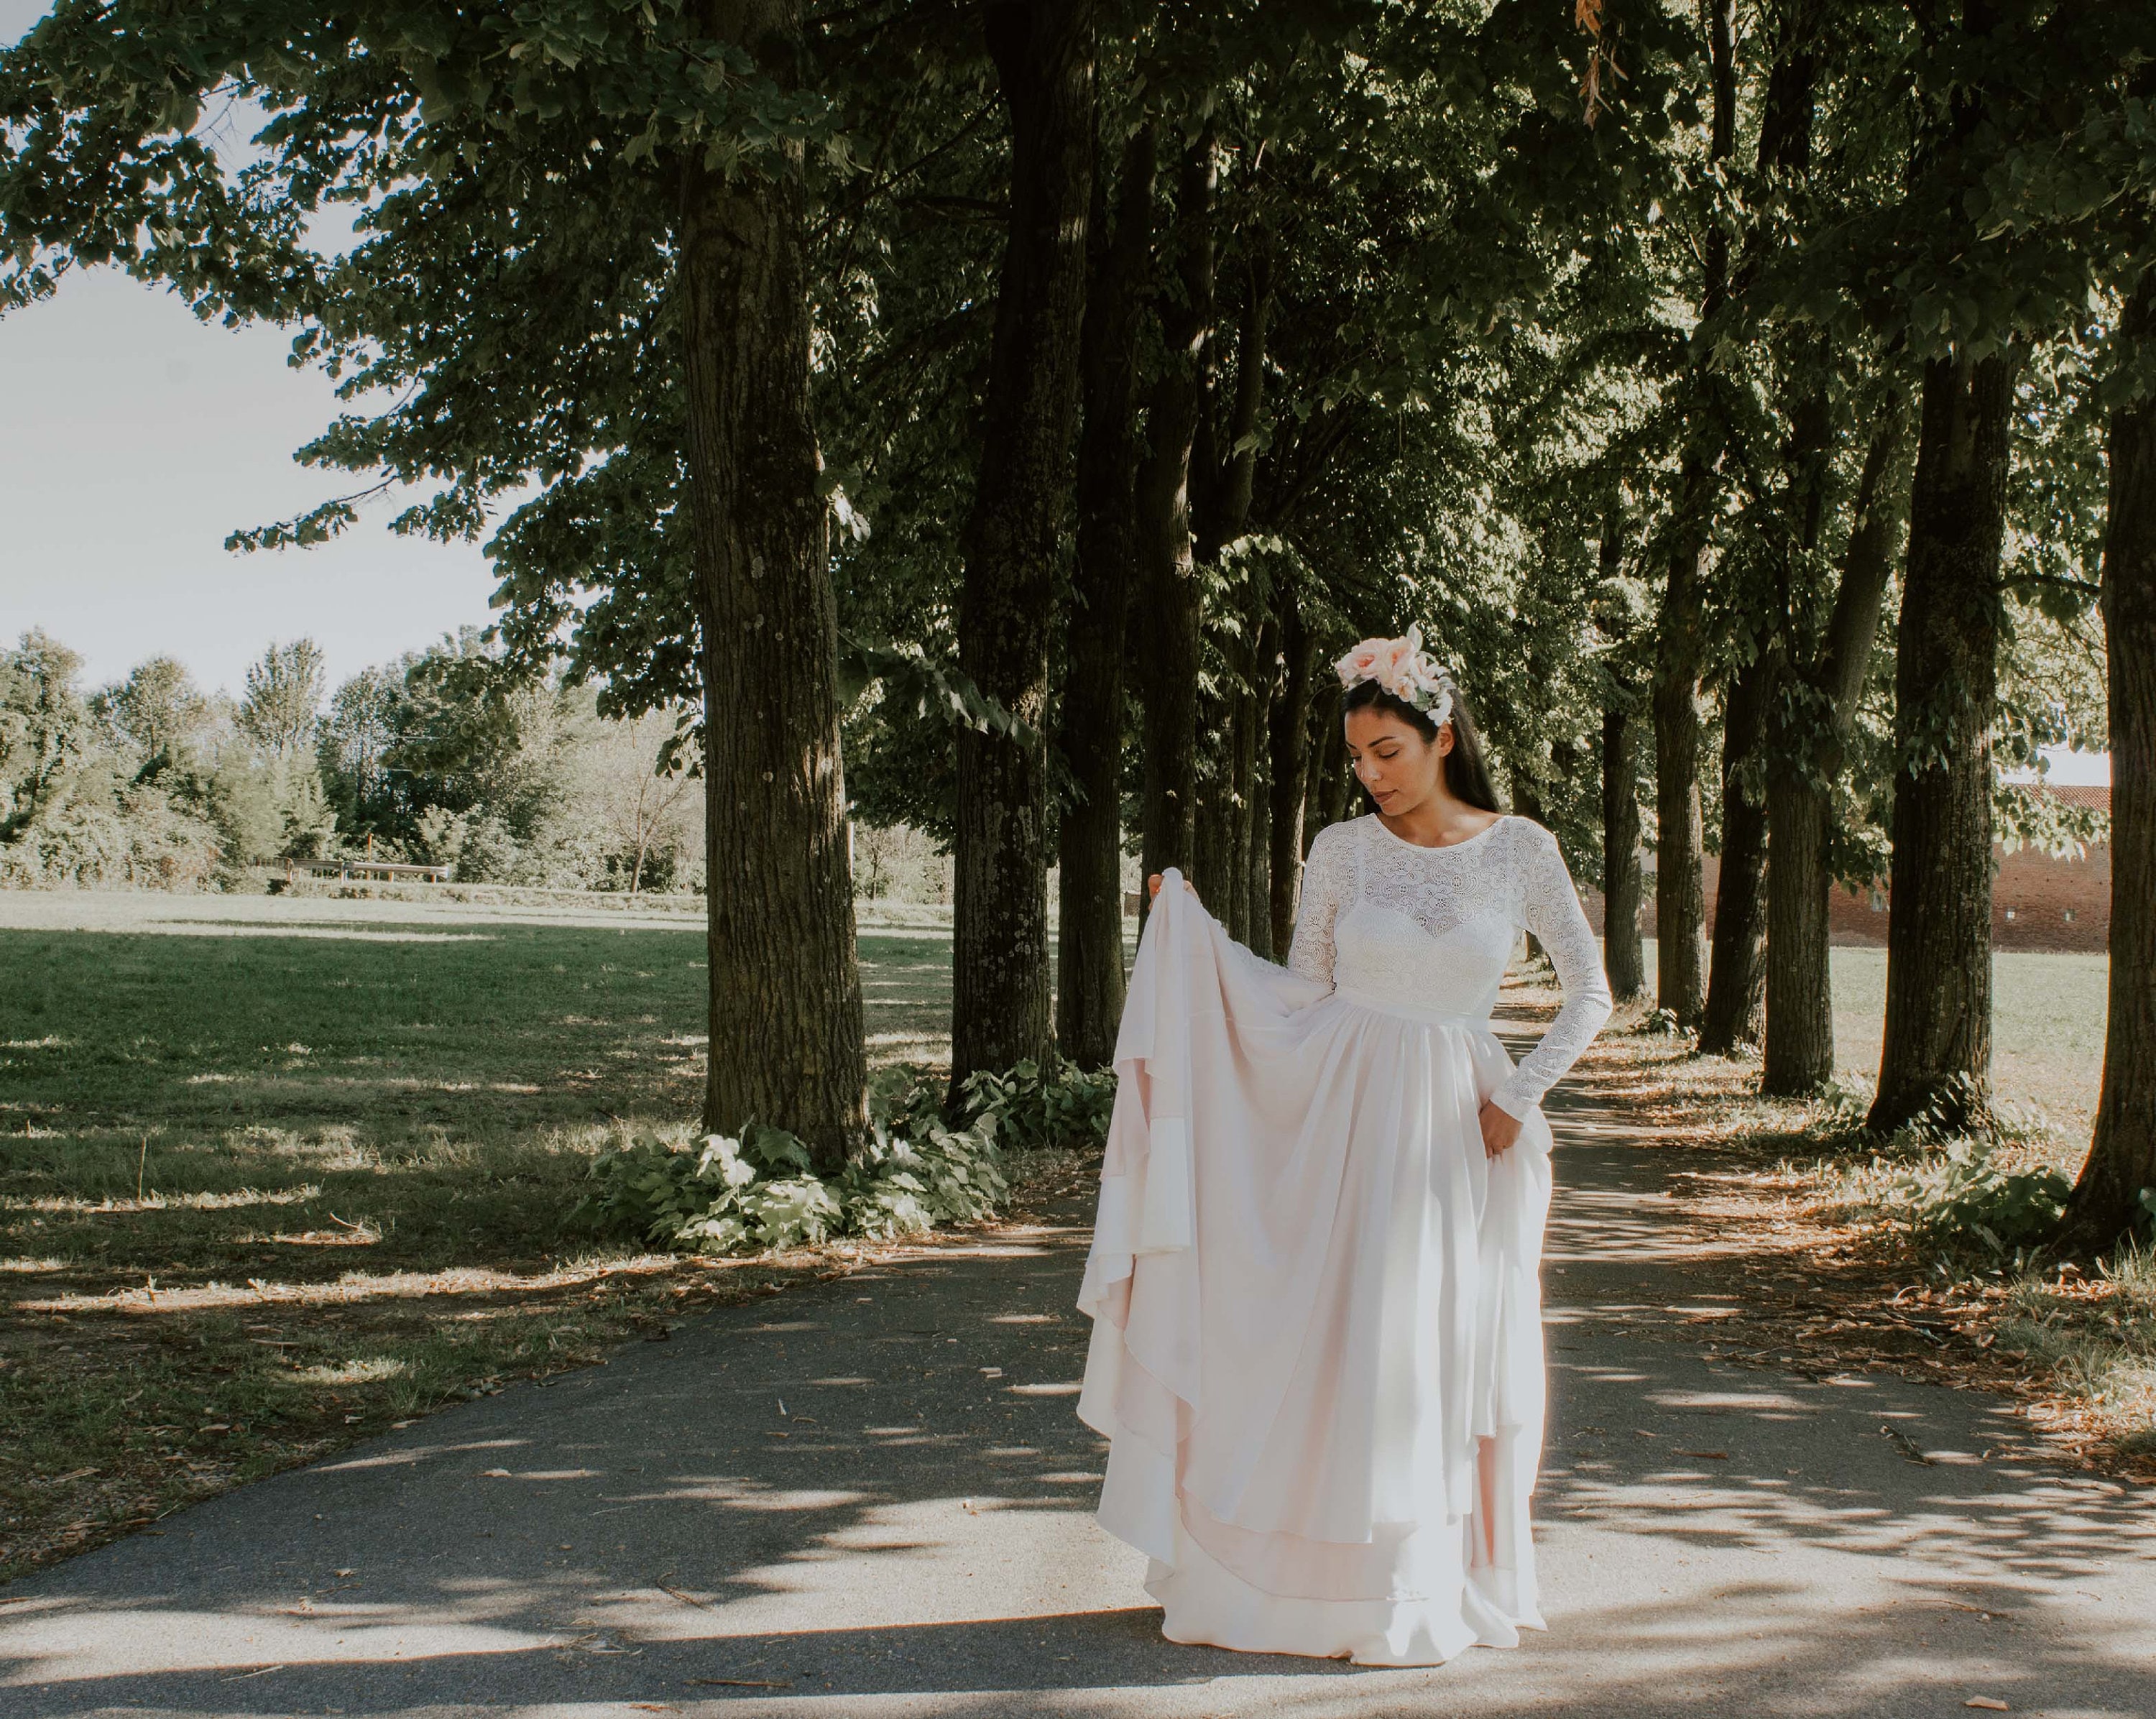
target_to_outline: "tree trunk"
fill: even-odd
[[[1272,949],[1284,957],[1292,937],[1304,850],[1303,834],[1310,772],[1311,680],[1315,659],[1315,641],[1304,622],[1293,586],[1282,580],[1275,603],[1281,631],[1284,675],[1282,689],[1273,706],[1270,726],[1270,860],[1269,875],[1269,908]]]
[[[1722,778],[1722,840],[1707,1001],[1699,1038],[1702,1052],[1726,1055],[1760,1041],[1763,1013],[1767,907],[1768,829],[1763,793],[1747,789],[1745,777],[1762,747],[1772,674],[1769,659],[1763,655],[1747,666],[1732,683],[1725,704]]]
[[[2092,1145],[2067,1211],[2068,1235],[2091,1251],[2110,1245],[2156,1211],[2156,404],[2145,394],[2112,411],[2109,431],[2109,493],[2102,580],[2113,783],[2111,844],[2113,861],[2107,1029],[2102,1083]],[[2156,273],[2145,274],[2121,322],[2121,357],[2145,362],[2156,345]]]
[[[1250,860],[1244,882],[1248,902],[1248,947],[1257,955],[1270,960],[1276,952],[1271,931],[1270,868],[1272,849],[1270,830],[1272,802],[1262,751],[1252,774]]]
[[[1150,246],[1156,144],[1149,125],[1132,136],[1124,151],[1112,239],[1106,229],[1105,182],[1094,195],[1094,264],[1081,340],[1084,418],[1077,465],[1076,600],[1067,623],[1062,749],[1082,798],[1063,813],[1060,827],[1060,901],[1056,1024],[1059,1049],[1084,1068],[1111,1066],[1124,998],[1120,816],[1124,697],[1123,646],[1135,538],[1137,346]]]
[[[1703,609],[1698,590],[1704,548],[1682,548],[1672,559],[1661,619],[1657,678],[1651,697],[1656,747],[1657,869],[1657,1006],[1671,1013],[1680,1026],[1698,1026],[1704,1008],[1706,931],[1702,870],[1704,853],[1703,820],[1698,779],[1700,736],[1697,692]]]
[[[1991,1056],[1992,764],[1990,733],[1996,705],[2000,566],[2010,454],[2012,362],[2003,355],[1976,362],[1953,357],[1926,364],[1897,665],[1897,755],[1885,1034],[1878,1088],[1867,1126],[1885,1132],[1934,1107],[1948,1126],[1962,1126],[1984,1112]]]
[[[1704,840],[1698,775],[1700,747],[1699,681],[1705,647],[1703,586],[1725,431],[1718,384],[1707,364],[1713,325],[1727,295],[1728,239],[1723,226],[1713,222],[1705,234],[1701,323],[1693,337],[1691,405],[1659,636],[1652,706],[1656,745],[1658,1003],[1683,1027],[1700,1026],[1705,1002],[1706,928],[1702,876]],[[1710,0],[1707,7],[1712,103],[1710,159],[1726,162],[1735,148],[1734,0]]]
[[[1815,1091],[1834,1078],[1835,1061],[1829,942],[1832,797],[1880,621],[1904,491],[1897,477],[1907,414],[1897,392],[1872,438],[1860,482],[1840,580],[1819,664],[1792,667],[1770,717],[1768,812],[1772,860],[1768,874],[1767,993],[1763,1091],[1794,1097]]]
[[[1092,12],[1086,0],[995,0],[985,8],[985,35],[1011,124],[1010,211],[983,413],[983,444],[977,490],[965,536],[966,562],[958,616],[960,665],[980,689],[1036,730],[1028,742],[964,727],[958,730],[955,845],[952,1092],[974,1072],[1045,1058],[1050,1045],[1046,926],[1047,773],[1038,727],[1045,718],[1054,597],[1071,484],[1093,145]]]
[[[1209,129],[1185,153],[1178,176],[1175,230],[1183,291],[1181,301],[1163,305],[1159,319],[1169,361],[1151,391],[1147,425],[1148,447],[1137,485],[1142,585],[1139,597],[1147,622],[1142,631],[1144,788],[1142,868],[1148,875],[1176,866],[1188,875],[1194,870],[1197,783],[1197,715],[1202,615],[1191,536],[1189,485],[1192,445],[1203,403],[1203,362],[1213,323],[1212,203],[1218,175],[1216,144]]]
[[[1604,951],[1605,967],[1614,999],[1625,1002],[1645,994],[1644,945],[1640,926],[1643,877],[1640,848],[1641,830],[1637,792],[1639,719],[1614,706],[1604,713],[1602,754]]]
[[[1240,637],[1229,655],[1241,682],[1227,704],[1232,715],[1226,757],[1229,793],[1225,807],[1225,883],[1233,893],[1232,913],[1225,916],[1237,941],[1255,948],[1250,879],[1256,860],[1259,747],[1269,709],[1272,665],[1267,654],[1266,620],[1269,593],[1255,568],[1248,572]],[[1259,916],[1269,926],[1269,913]]]
[[[774,154],[762,174],[718,175],[692,155],[681,167],[680,252],[690,512],[704,700],[709,1050],[703,1126],[733,1135],[752,1120],[784,1127],[803,1139],[821,1170],[837,1169],[865,1135],[865,1055],[835,685],[836,623],[810,397],[808,241],[801,152],[793,146]],[[802,28],[801,0],[767,0],[725,12],[726,35],[781,71],[793,64]]]

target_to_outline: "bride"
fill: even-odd
[[[1339,662],[1347,747],[1376,813],[1325,829],[1312,846],[1287,970],[1234,943],[1173,870],[1158,879],[1117,1042],[1119,1086],[1081,1306],[1094,1323],[1079,1414],[1111,1442],[1099,1520],[1150,1558],[1147,1583],[1171,1640],[1399,1665],[1440,1663],[1472,1645],[1517,1645],[1521,1627],[1541,1628],[1528,1516],[1544,1415],[1537,1263],[1551,1186],[1550,1131],[1537,1106],[1609,1014],[1597,946],[1553,837],[1534,822],[1500,813],[1465,701],[1412,629],[1404,639],[1364,640]],[[1489,1019],[1521,929],[1539,938],[1563,984],[1565,1003],[1537,1048],[1514,1067]]]

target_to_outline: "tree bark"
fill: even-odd
[[[1700,1026],[1705,1002],[1706,933],[1703,885],[1703,824],[1698,777],[1700,747],[1699,680],[1705,649],[1703,588],[1724,436],[1718,387],[1707,365],[1711,330],[1728,293],[1728,242],[1722,224],[1712,221],[1706,231],[1700,329],[1694,333],[1691,412],[1661,622],[1652,706],[1656,745],[1658,1003],[1683,1027]],[[1734,0],[1709,0],[1707,8],[1712,105],[1710,159],[1728,161],[1735,148]]]
[[[703,1123],[707,1131],[734,1135],[752,1120],[788,1129],[804,1142],[820,1170],[837,1169],[865,1136],[865,1055],[835,684],[836,623],[810,395],[808,236],[800,149],[775,151],[761,173],[715,174],[693,155],[680,165],[680,277],[687,424],[688,487],[704,702],[709,1049]],[[711,7],[705,27],[784,74],[794,63],[803,21],[800,0]]]
[[[2156,403],[2145,395],[2112,411],[2109,428],[2109,491],[2102,580],[2112,772],[2112,849],[2113,864],[2107,1026],[2102,1084],[2092,1141],[2066,1213],[2069,1239],[2093,1252],[2120,1239],[2156,1210]],[[2120,330],[2121,358],[2146,363],[2156,346],[2156,273],[2149,273],[2130,300]]]
[[[1829,944],[1832,798],[1883,608],[1904,490],[1895,476],[1906,432],[1906,411],[1898,393],[1871,438],[1853,511],[1851,531],[1825,639],[1817,663],[1791,660],[1770,721],[1768,810],[1771,861],[1768,873],[1767,992],[1763,1091],[1774,1096],[1802,1096],[1830,1083],[1835,1070]]]
[[[1699,782],[1700,726],[1697,694],[1704,605],[1698,590],[1705,558],[1705,547],[1682,546],[1671,560],[1661,625],[1656,680],[1650,699],[1656,744],[1656,810],[1657,1006],[1671,1013],[1680,1026],[1698,1026],[1704,1005],[1706,933],[1703,883],[1704,831]]]
[[[1310,756],[1301,849],[1305,864],[1318,832],[1337,818],[1337,801],[1345,796],[1336,794],[1335,785],[1344,772],[1346,762],[1344,726],[1335,700],[1327,698],[1313,698],[1312,714],[1313,732]]]
[[[1284,954],[1291,942],[1304,852],[1303,833],[1310,768],[1311,680],[1315,660],[1315,640],[1304,622],[1298,598],[1291,585],[1283,579],[1275,602],[1281,633],[1284,677],[1281,690],[1272,708],[1270,726],[1270,856],[1269,875],[1269,907],[1272,949]]]
[[[974,502],[965,534],[966,563],[958,614],[960,665],[980,689],[1035,730],[1029,741],[961,727],[957,745],[952,1093],[973,1073],[1044,1058],[1050,1045],[1046,926],[1047,775],[1041,741],[1060,540],[1070,504],[1093,154],[1093,19],[1088,0],[992,0],[984,13],[986,38],[1011,125],[1010,211],[983,413],[983,446]]]
[[[1886,1016],[1880,1080],[1867,1126],[1884,1132],[1934,1108],[1948,1126],[1962,1126],[1984,1113],[1991,1061],[1992,764],[1990,733],[1996,705],[2000,572],[2010,450],[2013,364],[2005,355],[1974,361],[1955,356],[1926,364],[1897,665],[1897,748]]]
[[[1214,138],[1209,129],[1185,152],[1178,177],[1175,233],[1182,296],[1163,305],[1159,319],[1168,362],[1150,393],[1147,428],[1148,447],[1137,484],[1142,593],[1147,623],[1142,632],[1144,788],[1142,868],[1148,875],[1175,865],[1188,874],[1194,869],[1197,784],[1196,731],[1202,614],[1191,535],[1189,484],[1192,447],[1203,403],[1203,363],[1214,321],[1212,203],[1219,172]]]
[[[1767,914],[1768,826],[1763,793],[1747,788],[1744,777],[1763,747],[1772,674],[1770,659],[1763,654],[1743,670],[1731,686],[1724,708],[1722,782],[1722,839],[1707,993],[1699,1040],[1702,1052],[1726,1055],[1760,1041],[1763,1015]]]
[[[1093,269],[1081,336],[1084,417],[1077,463],[1076,599],[1067,623],[1062,748],[1082,798],[1063,813],[1060,829],[1060,906],[1058,954],[1057,1040],[1061,1053],[1087,1069],[1111,1066],[1124,997],[1120,811],[1124,700],[1123,647],[1135,539],[1137,352],[1151,240],[1156,148],[1154,130],[1147,125],[1132,136],[1123,150],[1112,238],[1106,218],[1106,182],[1096,185],[1093,202]]]
[[[1602,758],[1604,864],[1603,876],[1605,967],[1614,999],[1626,1001],[1645,995],[1644,946],[1640,924],[1644,880],[1640,848],[1641,829],[1637,792],[1639,719],[1613,706],[1604,715]]]

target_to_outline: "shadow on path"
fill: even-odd
[[[2025,1432],[1997,1402],[1871,1373],[1816,1380],[1729,1367],[1666,1335],[1671,1316],[1710,1318],[1727,1298],[1695,1296],[1656,1155],[1626,1147],[1615,1118],[1578,1106],[1558,1113],[1560,1194],[1546,1275],[1554,1411],[1541,1493],[1542,1555],[1553,1630],[1514,1655],[1478,1651],[1438,1670],[1381,1671],[1167,1644],[1139,1585],[1142,1562],[1092,1525],[1101,1449],[1073,1415],[1086,1329],[1072,1306],[1086,1240],[1082,1208],[701,1319],[595,1369],[462,1407],[326,1464],[252,1486],[0,1594],[0,1714],[605,1713],[724,1706],[748,1712],[1376,1716],[1453,1705],[1495,1713],[1944,1715],[1979,1694],[2056,1715],[2155,1715],[2156,1595],[2148,1501],[2029,1458]]]

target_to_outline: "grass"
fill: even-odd
[[[775,1261],[687,1260],[603,1247],[563,1229],[594,1152],[624,1132],[695,1115],[703,1085],[704,949],[697,922],[624,926],[382,904],[111,898],[1,901],[0,1070],[0,1578],[147,1522],[188,1501],[517,1378],[590,1362],[624,1338],[664,1336],[677,1309],[763,1292],[804,1270],[832,1270],[828,1255]],[[867,930],[860,946],[873,1057],[933,1061],[946,1054],[949,943],[938,932]]]

